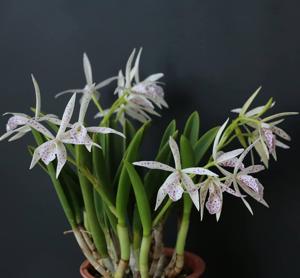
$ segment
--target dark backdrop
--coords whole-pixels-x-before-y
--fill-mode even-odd
[[[175,117],[181,125],[191,111],[198,109],[202,117],[202,131],[225,120],[230,109],[241,105],[253,90],[263,84],[260,101],[266,101],[271,95],[276,98],[278,106],[274,111],[288,111],[299,110],[299,65],[300,61],[299,16],[300,1],[213,1],[196,0],[192,1],[87,1],[61,0],[43,1],[1,0],[0,5],[0,111],[29,111],[29,107],[34,104],[33,91],[29,73],[34,72],[42,89],[44,107],[48,112],[61,113],[66,100],[54,101],[53,95],[63,89],[82,86],[84,81],[82,71],[82,54],[85,50],[92,60],[96,81],[112,75],[124,64],[133,47],[144,46],[142,62],[143,73],[164,72],[167,96],[171,109],[164,111],[162,120],[157,121],[153,133],[154,142],[150,149],[155,147],[162,129],[169,120]],[[224,212],[218,225],[213,217],[206,217],[201,224],[197,212],[193,217],[187,248],[201,255],[207,263],[206,277],[274,277],[300,277],[299,262],[300,237],[299,198],[299,144],[300,132],[298,119],[294,118],[283,124],[294,138],[291,150],[279,153],[279,163],[271,163],[271,171],[263,176],[267,200],[271,205],[270,210],[254,204],[255,215],[251,217],[240,201],[229,198],[225,201]],[[38,167],[32,171],[28,171],[30,160],[25,147],[30,137],[16,144],[0,143],[1,191],[0,207],[1,215],[0,239],[1,277],[20,277],[24,278],[45,277],[79,277],[78,270],[82,257],[71,235],[64,236],[63,232],[68,226],[49,180]],[[174,239],[174,234],[169,233],[168,242]],[[0,120],[4,132],[5,119]]]

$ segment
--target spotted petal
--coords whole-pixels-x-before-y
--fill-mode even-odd
[[[36,130],[44,135],[49,138],[52,139],[54,138],[53,134],[46,128],[41,124],[37,121],[33,119],[31,119],[27,121],[26,125]]]
[[[246,168],[241,171],[242,174],[247,174],[256,173],[264,170],[266,168],[262,165],[254,165],[250,166]]]
[[[237,149],[229,152],[224,153],[217,157],[216,162],[218,163],[220,163],[233,159],[231,158],[235,158],[243,152],[244,150],[243,148],[239,148],[241,149]]]
[[[274,133],[278,136],[288,141],[292,140],[291,139],[290,135],[288,134],[282,129],[278,127],[274,126],[271,127],[271,128]]]
[[[97,133],[105,134],[109,134],[111,133],[116,134],[124,138],[125,138],[125,135],[123,133],[119,132],[114,129],[105,127],[88,127],[86,128],[88,132]]]
[[[15,115],[11,117],[10,117],[8,121],[6,126],[6,130],[9,131],[16,129],[19,125],[25,125],[28,121],[30,119],[26,114],[25,116],[21,115]]]
[[[197,186],[194,183],[190,177],[186,174],[182,172],[182,181],[184,184],[189,195],[197,209],[198,211],[199,209],[199,194]]]
[[[211,171],[207,169],[200,167],[190,167],[192,168],[187,168],[182,170],[182,172],[189,174],[202,175],[213,176],[217,177],[218,175]]]
[[[177,144],[175,140],[171,137],[169,139],[169,145],[171,149],[173,156],[175,164],[176,169],[181,169],[181,163],[179,149]]]
[[[69,124],[74,110],[76,98],[76,94],[73,94],[73,95],[70,99],[65,109],[62,119],[60,127],[58,131],[57,137],[61,136],[65,131]]]
[[[31,169],[33,168],[40,159],[47,165],[52,161],[55,159],[56,151],[56,145],[54,140],[52,140],[44,143],[35,149],[31,163],[30,168]]]
[[[200,187],[200,215],[201,221],[203,220],[204,210],[205,201],[206,199],[209,187],[209,184],[205,183],[201,186]]]
[[[56,145],[57,164],[56,177],[57,179],[61,171],[67,160],[67,152],[65,147],[63,143],[59,142],[57,142]]]
[[[133,165],[144,167],[150,169],[154,169],[166,171],[173,172],[176,170],[174,168],[167,165],[166,164],[154,161],[140,161],[138,162],[134,162]]]
[[[155,208],[156,211],[159,206],[160,206],[166,196],[166,195],[170,193],[170,199],[172,196],[172,200],[175,201],[176,201],[181,198],[183,191],[183,190],[180,185],[179,179],[177,173],[172,173],[166,180],[163,184],[158,191]]]
[[[214,188],[212,187],[210,187],[209,190],[209,195],[208,199],[206,203],[206,207],[209,213],[212,214],[217,214],[221,212],[222,206],[222,197],[220,192]]]

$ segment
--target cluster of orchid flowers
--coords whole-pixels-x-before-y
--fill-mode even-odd
[[[223,192],[241,198],[252,214],[252,210],[245,198],[247,194],[264,205],[268,206],[263,196],[264,188],[257,178],[251,176],[267,167],[271,155],[276,159],[276,147],[287,148],[289,147],[278,139],[279,138],[289,141],[291,137],[277,125],[283,121],[283,116],[297,114],[292,112],[282,113],[263,118],[264,113],[270,108],[274,106],[272,100],[263,106],[248,110],[259,90],[257,90],[241,108],[232,111],[239,114],[237,120],[228,126],[228,119],[219,129],[214,140],[212,153],[209,163],[203,167],[193,167],[182,169],[179,149],[175,140],[170,136],[169,144],[175,163],[174,167],[155,161],[141,161],[132,163],[138,166],[170,172],[170,174],[160,188],[157,195],[155,210],[161,205],[167,195],[174,202],[179,200],[185,191],[189,195],[196,208],[201,211],[201,220],[204,213],[204,207],[219,219],[222,210]],[[104,134],[112,133],[124,137],[122,133],[114,129],[102,125],[108,117],[115,115],[116,119],[123,125],[127,116],[143,123],[150,120],[152,115],[160,116],[154,108],[161,109],[168,106],[164,98],[164,92],[159,80],[163,77],[162,73],[153,74],[141,81],[139,75],[139,65],[142,49],[140,49],[135,59],[135,49],[126,63],[125,74],[120,70],[117,76],[109,78],[97,84],[93,80],[91,64],[86,54],[83,55],[83,65],[86,82],[84,89],[74,89],[61,92],[57,96],[68,93],[72,94],[61,119],[52,114],[42,115],[41,110],[41,96],[38,84],[32,75],[32,80],[35,88],[36,104],[34,117],[21,113],[6,113],[12,115],[7,122],[7,130],[0,140],[10,137],[9,141],[13,141],[22,137],[33,129],[44,135],[47,141],[39,146],[34,151],[30,168],[32,168],[41,160],[47,165],[57,158],[56,177],[58,177],[67,160],[66,144],[79,145],[84,145],[89,152],[94,147],[102,148],[92,140],[91,134],[97,133]],[[241,148],[227,152],[221,151],[228,139],[228,130],[240,130],[241,126],[245,130],[247,142]],[[108,109],[103,109],[99,103],[99,90],[112,83],[117,80],[117,87],[114,92],[118,98],[114,104]],[[85,118],[91,100],[95,103],[100,112],[95,117],[104,119],[99,126],[85,127]],[[71,124],[71,120],[74,110],[77,94],[82,94],[78,119],[75,123]],[[43,121],[58,126],[56,135],[43,125]],[[252,163],[246,167],[243,160],[250,151],[252,155]],[[255,149],[264,165],[254,163],[253,149]],[[206,176],[206,180],[201,179],[195,182],[197,176]],[[210,167],[215,167],[219,174],[212,171]]]
[[[175,163],[175,168],[159,162],[153,161],[143,161],[132,163],[138,166],[166,171],[171,173],[160,188],[157,197],[155,210],[159,207],[167,195],[174,201],[181,199],[183,192],[187,192],[192,200],[195,206],[200,212],[202,221],[205,206],[209,213],[216,215],[217,222],[221,215],[223,200],[223,193],[226,192],[236,197],[240,197],[252,215],[253,213],[252,208],[245,198],[247,194],[260,203],[267,207],[268,205],[264,198],[264,188],[257,178],[252,175],[261,171],[268,167],[268,163],[271,154],[276,160],[276,148],[277,146],[288,150],[289,146],[280,141],[278,137],[287,141],[291,141],[291,137],[282,129],[276,126],[283,121],[282,117],[290,115],[295,115],[299,113],[295,112],[288,112],[276,114],[265,118],[260,118],[267,110],[275,104],[272,99],[265,105],[247,111],[249,107],[259,92],[260,87],[248,100],[242,108],[231,110],[235,113],[239,113],[240,124],[248,133],[248,146],[230,151],[226,152],[220,151],[226,140],[226,129],[229,119],[219,128],[214,140],[211,161],[204,167],[194,167],[185,169],[181,169],[181,160],[178,146],[174,139],[170,136],[169,143]],[[247,168],[244,164],[244,160],[249,152],[251,152],[252,163]],[[195,184],[192,178],[197,175],[207,176],[207,179]],[[255,163],[254,159],[253,148],[255,149],[264,165]],[[215,167],[224,176],[221,176],[208,169],[210,167]],[[240,131],[239,125],[234,126]],[[253,127],[253,132],[248,129]],[[228,168],[234,169],[230,172]]]

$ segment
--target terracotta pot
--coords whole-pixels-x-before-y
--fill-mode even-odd
[[[185,268],[189,270],[192,273],[185,277],[188,278],[200,278],[204,272],[205,268],[205,262],[198,256],[194,254],[189,252],[185,252]],[[84,261],[80,267],[80,272],[83,278],[94,278],[94,276],[90,274],[89,269],[91,269],[91,266],[87,260],[85,261]],[[164,248],[164,252],[167,257],[171,257],[173,253],[173,249],[169,248]]]

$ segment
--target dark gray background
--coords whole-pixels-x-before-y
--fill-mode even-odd
[[[30,73],[34,73],[41,86],[45,111],[60,114],[67,99],[55,101],[53,95],[63,89],[83,86],[82,62],[82,51],[87,51],[93,63],[95,79],[99,81],[116,73],[119,68],[124,65],[133,47],[145,46],[142,61],[143,73],[165,72],[167,98],[171,108],[163,112],[164,118],[156,122],[152,137],[156,143],[165,124],[174,117],[182,124],[189,113],[196,109],[200,111],[203,131],[224,121],[231,108],[240,106],[253,90],[263,84],[260,102],[264,102],[271,96],[276,97],[277,105],[276,111],[288,111],[299,110],[299,65],[300,61],[299,16],[299,1],[269,1],[265,0],[249,1],[113,1],[79,1],[1,0],[0,5],[0,90],[1,94],[0,111],[28,112],[34,101]],[[300,237],[299,170],[299,144],[300,132],[298,118],[293,118],[283,124],[294,138],[291,150],[279,153],[279,163],[271,163],[271,172],[262,175],[267,200],[271,205],[270,210],[254,204],[255,216],[250,216],[242,203],[231,198],[226,199],[221,220],[217,225],[213,217],[205,217],[204,222],[200,223],[198,213],[194,214],[188,241],[188,249],[201,255],[207,263],[206,277],[273,277],[300,277],[299,262]],[[39,168],[28,171],[30,160],[26,150],[26,143],[31,142],[29,138],[15,144],[0,143],[1,183],[0,276],[29,278],[40,277],[79,277],[78,270],[82,257],[71,235],[64,236],[63,231],[68,230],[68,226],[49,180]],[[168,241],[173,240],[175,234],[169,233]],[[4,132],[5,119],[0,120]]]

